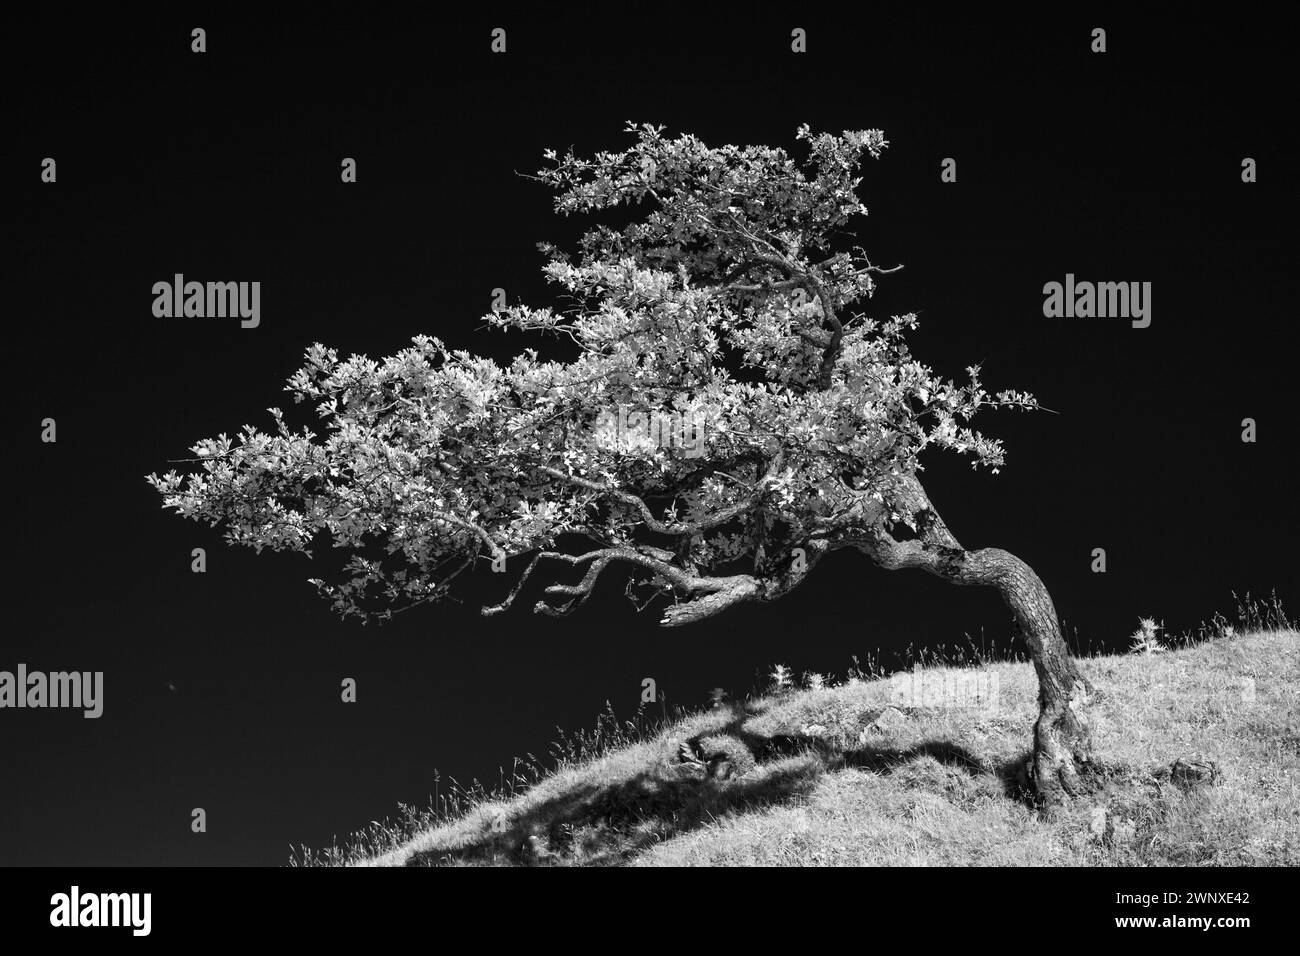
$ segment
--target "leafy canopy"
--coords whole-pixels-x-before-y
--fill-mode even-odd
[[[485,317],[492,326],[556,338],[550,359],[530,347],[505,366],[420,334],[407,349],[378,361],[313,344],[286,387],[296,402],[313,402],[326,434],[291,430],[279,408],[270,408],[275,429],[207,439],[192,445],[199,471],[147,476],[169,510],[225,528],[226,540],[256,548],[303,551],[325,536],[350,554],[342,581],[312,580],[343,615],[379,616],[444,597],[456,577],[477,564],[502,566],[533,555],[510,595],[486,614],[505,609],[541,560],[587,568],[578,584],[553,584],[536,610],[561,615],[580,605],[610,562],[628,564],[638,587],[671,598],[666,625],[705,617],[738,600],[772,600],[796,585],[819,555],[912,515],[893,493],[927,448],[946,448],[996,470],[1003,460],[1001,444],[970,429],[968,421],[984,405],[1036,406],[1031,395],[984,392],[974,366],[963,383],[948,381],[913,359],[904,340],[916,315],[876,319],[861,312],[882,273],[850,239],[849,225],[867,211],[855,194],[863,154],[878,159],[888,144],[879,130],[813,134],[805,124],[796,133],[807,154],[800,162],[772,147],[707,146],[692,134],[665,139],[663,127],[628,124],[632,147],[587,158],[550,151],[535,179],[553,189],[558,214],[596,214],[626,206],[621,227],[598,223],[586,231],[572,257],[542,243],[547,279],[562,289],[564,308],[513,305]],[[625,427],[639,413],[703,426],[703,445],[628,440]]]

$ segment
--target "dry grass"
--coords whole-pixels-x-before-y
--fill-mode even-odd
[[[1080,664],[1103,696],[1090,709],[1099,764],[1095,792],[1049,820],[1032,809],[1020,776],[1036,714],[1036,683],[1031,666],[1019,661],[982,666],[985,681],[997,674],[996,707],[899,706],[890,680],[854,680],[813,690],[792,690],[682,718],[653,731],[627,724],[582,760],[563,760],[559,769],[497,799],[481,793],[454,814],[410,820],[404,828],[374,830],[352,848],[301,861],[377,865],[1300,865],[1300,716],[1300,634],[1283,629],[1219,637],[1159,653],[1086,658]],[[1172,783],[1166,770],[1175,758],[1192,755],[1216,762],[1222,775],[1214,784],[1186,792]],[[729,756],[722,776],[710,776],[701,763],[680,760],[681,744],[696,739],[702,752]],[[930,679],[960,669],[929,667]]]

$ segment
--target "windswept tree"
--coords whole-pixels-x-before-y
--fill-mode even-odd
[[[564,616],[581,607],[610,566],[623,567],[633,599],[661,606],[664,627],[699,623],[744,602],[774,602],[798,586],[830,551],[856,549],[884,569],[919,568],[955,584],[995,587],[1009,606],[1038,673],[1041,700],[1029,773],[1041,800],[1050,804],[1084,788],[1090,746],[1083,708],[1089,688],[1068,651],[1051,597],[1036,572],[1001,548],[965,549],[941,517],[920,481],[922,453],[945,450],[997,471],[1003,446],[968,426],[982,407],[1036,408],[1028,393],[984,391],[974,365],[964,381],[949,381],[913,359],[904,339],[916,316],[872,318],[860,311],[883,273],[852,240],[847,227],[866,210],[855,193],[863,154],[878,158],[888,144],[879,130],[797,134],[802,160],[777,147],[708,147],[693,135],[665,138],[663,127],[628,125],[632,147],[587,158],[550,151],[536,179],[554,190],[561,215],[614,213],[622,226],[596,222],[570,255],[542,243],[546,277],[563,290],[562,307],[507,306],[485,317],[492,326],[555,337],[550,358],[528,348],[506,366],[420,334],[410,347],[380,361],[314,344],[286,387],[297,402],[313,402],[328,434],[291,430],[277,407],[268,433],[250,427],[193,445],[198,471],[148,476],[168,509],[224,529],[228,542],[304,552],[326,536],[350,555],[338,581],[312,580],[341,614],[367,620],[439,600],[477,563],[508,570],[501,601],[481,613],[504,614],[534,575],[546,579],[535,613]]]

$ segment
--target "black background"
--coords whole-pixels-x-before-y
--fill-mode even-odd
[[[0,711],[0,864],[284,864],[290,844],[320,845],[429,794],[433,772],[492,780],[514,754],[543,753],[555,727],[586,727],[606,702],[630,715],[647,675],[673,703],[700,704],[714,685],[742,695],[772,663],[842,675],[852,656],[983,639],[1010,648],[1009,618],[994,594],[952,588],[918,573],[884,574],[856,555],[837,555],[787,601],[668,632],[628,606],[612,579],[580,615],[560,622],[516,612],[486,621],[476,611],[507,584],[482,573],[457,605],[409,613],[383,629],[338,621],[305,580],[318,571],[303,557],[226,549],[218,532],[163,512],[143,475],[167,470],[198,439],[270,422],[266,407],[283,406],[296,424],[311,420],[281,389],[311,342],[382,357],[422,332],[501,359],[538,342],[483,329],[494,287],[535,306],[553,302],[534,243],[571,241],[585,223],[554,217],[547,189],[514,174],[538,169],[543,148],[625,149],[629,118],[723,142],[795,146],[794,129],[883,128],[892,147],[864,168],[862,242],[877,263],[907,268],[882,280],[871,314],[920,313],[915,354],[946,375],[979,361],[990,388],[1027,388],[1060,414],[993,414],[981,426],[1008,442],[1008,468],[995,477],[955,459],[930,461],[930,494],[966,546],[1002,545],[1036,566],[1083,651],[1122,647],[1141,614],[1179,631],[1233,605],[1232,593],[1274,589],[1296,607],[1293,349],[1293,53],[1281,27],[1103,15],[1032,19],[804,10],[729,18],[603,5],[550,17],[487,10],[478,20],[313,10],[282,22],[191,13],[10,22],[6,35],[5,264],[9,564],[0,669],[105,671],[105,716],[50,710]],[[262,326],[245,331],[235,319],[154,319],[151,286],[179,271],[191,279],[262,282]],[[1153,324],[1134,330],[1125,319],[1044,319],[1042,285],[1070,273],[1092,281],[1152,281]],[[1109,52],[1089,53],[1092,27],[1107,27]],[[339,702],[341,678],[358,679],[359,703]],[[508,53],[488,52],[492,27],[508,29]],[[809,53],[790,53],[790,29],[808,29]],[[358,184],[340,183],[342,157],[357,158]],[[190,53],[192,27],[207,28],[208,53]],[[207,574],[189,572],[193,547],[208,549]],[[1242,157],[1258,160],[1259,183],[1241,183]],[[43,157],[58,160],[58,183],[39,182]],[[1258,444],[1240,442],[1242,418],[1258,420]],[[940,183],[942,158],[958,160],[958,183]],[[57,444],[39,442],[42,418],[57,419]],[[191,808],[206,808],[208,833],[190,832]],[[1089,572],[1094,547],[1107,549],[1108,573]]]

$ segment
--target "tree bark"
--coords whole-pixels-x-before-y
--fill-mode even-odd
[[[1057,613],[1047,588],[1029,565],[1009,552],[995,547],[966,552],[946,527],[918,482],[914,477],[904,479],[900,501],[916,522],[917,538],[899,541],[882,524],[857,546],[885,569],[918,567],[955,584],[995,587],[1014,616],[1019,634],[1027,645],[1039,682],[1039,716],[1035,725],[1033,754],[1026,769],[1040,803],[1049,808],[1088,789],[1084,778],[1091,765],[1091,740],[1084,707],[1093,688],[1079,670],[1064,640]]]

